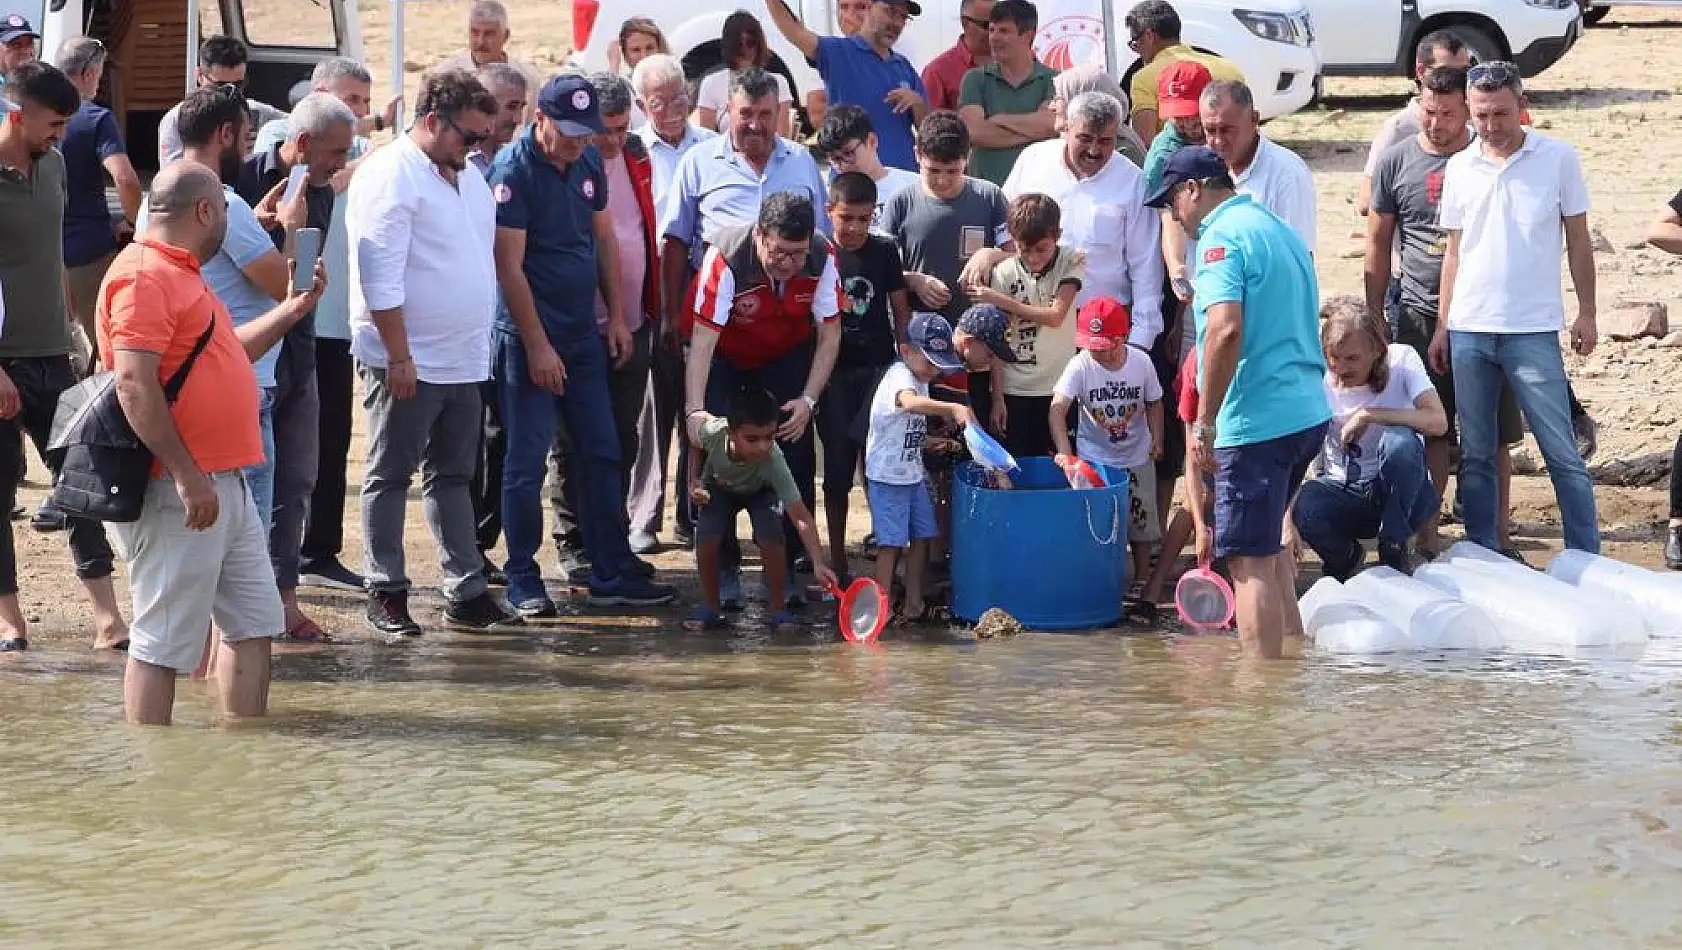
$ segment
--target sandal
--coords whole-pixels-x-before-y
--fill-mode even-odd
[[[325,644],[334,642],[332,637],[314,621],[308,618],[304,618],[280,635],[274,638],[276,642],[289,642],[319,644]]]
[[[23,637],[14,637],[0,640],[0,653],[26,651],[29,646],[27,638]]]
[[[683,630],[690,633],[718,632],[729,629],[731,625],[730,620],[718,612],[706,607],[702,607],[693,616],[682,623]]]
[[[1158,604],[1141,598],[1127,598],[1123,604],[1123,618],[1144,626],[1153,627],[1158,626],[1160,609]]]

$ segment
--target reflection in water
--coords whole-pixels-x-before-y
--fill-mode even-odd
[[[957,645],[813,646],[555,631],[525,638],[432,638],[412,651],[350,645],[283,655],[269,723],[217,729],[210,690],[184,682],[174,731],[122,728],[116,665],[65,649],[0,666],[0,781],[8,800],[0,853],[0,947],[41,947],[637,946],[723,947],[1666,947],[1682,945],[1682,797],[1675,716],[1682,645],[1657,643],[1642,656],[1477,656],[1240,662],[1226,637],[1033,636]]]

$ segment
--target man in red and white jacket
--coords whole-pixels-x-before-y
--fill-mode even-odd
[[[593,136],[592,143],[602,158],[608,185],[608,212],[615,236],[621,283],[619,292],[633,344],[628,359],[608,374],[609,398],[620,446],[622,502],[628,500],[641,440],[653,437],[642,428],[654,342],[657,338],[661,307],[652,164],[643,141],[630,133],[633,92],[627,80],[607,72],[590,76],[598,97],[605,134]],[[554,518],[554,534],[564,572],[582,575],[588,563],[576,511],[576,487],[566,460],[570,441],[564,426],[558,428],[551,463],[549,498]],[[598,326],[606,330],[607,308],[598,290],[595,303]]]
[[[835,253],[830,241],[816,231],[816,208],[805,194],[784,190],[764,199],[756,224],[723,229],[707,251],[695,283],[689,310],[693,317],[686,383],[686,429],[692,444],[700,444],[695,413],[702,409],[722,416],[732,395],[747,385],[768,390],[783,404],[783,420],[776,434],[808,508],[814,506],[815,457],[811,417],[834,366],[840,343],[839,303],[841,290]],[[738,562],[733,539],[727,537],[723,557],[727,577]],[[790,556],[803,549],[791,526],[786,524]]]

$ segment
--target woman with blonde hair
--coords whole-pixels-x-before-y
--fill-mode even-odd
[[[660,54],[670,55],[670,49],[662,30],[651,19],[641,16],[628,18],[620,28],[617,45],[622,63],[619,71],[628,76],[641,61],[649,55]]]
[[[703,127],[723,134],[728,132],[730,119],[728,110],[729,86],[734,75],[744,69],[756,67],[771,72],[777,84],[779,105],[776,122],[776,133],[786,138],[792,137],[792,110],[793,96],[787,78],[771,69],[772,56],[762,24],[750,12],[739,10],[727,16],[722,28],[720,54],[725,67],[708,75],[701,81],[696,98],[695,123]]]
[[[1343,580],[1356,573],[1365,558],[1361,539],[1377,537],[1379,562],[1404,572],[1410,572],[1409,540],[1435,522],[1440,495],[1429,479],[1423,438],[1443,435],[1448,425],[1443,405],[1417,353],[1407,345],[1390,343],[1383,317],[1370,313],[1359,297],[1333,298],[1322,307],[1320,337],[1327,364],[1323,385],[1333,413],[1319,460],[1320,475],[1303,484],[1289,516],[1298,536],[1318,554],[1325,574]]]

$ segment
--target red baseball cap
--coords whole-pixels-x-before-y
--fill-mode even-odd
[[[1173,63],[1160,74],[1158,82],[1158,116],[1165,120],[1176,118],[1189,118],[1199,115],[1199,99],[1205,88],[1213,79],[1208,68],[1201,63],[1187,60]]]
[[[1098,351],[1109,350],[1125,344],[1131,328],[1131,318],[1127,307],[1112,297],[1103,296],[1092,299],[1080,309],[1077,318],[1076,344],[1082,349]]]

